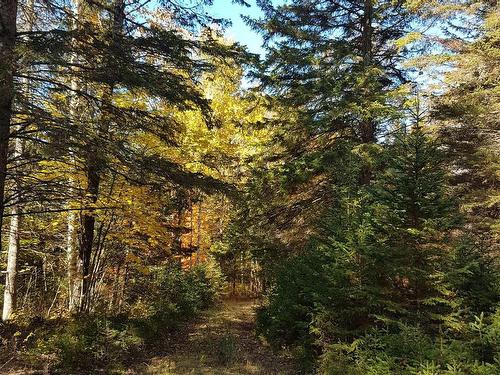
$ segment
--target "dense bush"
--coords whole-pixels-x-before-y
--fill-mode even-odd
[[[132,314],[142,327],[145,335],[149,335],[153,338],[161,338],[161,332],[167,332],[172,329],[180,322],[193,317],[202,310],[213,304],[220,295],[222,288],[220,273],[210,265],[196,266],[186,271],[175,265],[159,270],[153,276],[153,282],[148,285],[148,293],[139,300],[141,305],[146,304],[146,308]]]
[[[302,346],[310,351],[313,338],[310,333],[311,323],[317,307],[327,302],[328,296],[332,290],[329,276],[324,270],[324,265],[328,263],[329,258],[327,254],[316,251],[302,257],[295,257],[289,260],[277,270],[274,286],[268,296],[268,304],[257,312],[257,328],[259,333],[267,337],[275,347],[289,346],[294,344]]]
[[[81,373],[91,373],[95,369],[101,369],[110,371],[126,359],[138,353],[144,344],[143,338],[139,336],[133,325],[120,317],[109,318],[105,317],[89,317],[72,320],[53,331],[47,331],[43,328],[35,332],[37,339],[36,346],[28,354],[36,356],[41,354],[50,358],[53,363],[54,371],[65,373],[69,371],[77,371]],[[41,336],[44,332],[48,336]]]
[[[299,361],[309,370],[317,363],[321,374],[495,374],[500,371],[500,310],[494,308],[498,301],[498,294],[493,286],[499,281],[494,272],[485,272],[487,260],[476,255],[464,256],[464,243],[460,241],[457,250],[450,253],[450,264],[453,268],[459,262],[464,265],[461,269],[455,268],[450,273],[450,289],[454,293],[457,309],[453,314],[453,324],[448,326],[445,320],[435,331],[414,321],[372,320],[372,325],[360,326],[356,323],[357,313],[371,311],[369,300],[364,305],[355,295],[356,289],[340,276],[339,261],[327,248],[319,246],[303,255],[291,258],[276,272],[274,286],[267,296],[267,301],[258,313],[258,332],[263,335],[276,347],[289,347],[297,356]],[[477,282],[457,285],[452,283],[454,272],[467,272],[468,278]],[[471,314],[479,306],[477,298],[464,298],[473,295],[470,290],[490,289],[481,293],[480,306],[484,307],[486,312]],[[358,311],[352,308],[358,305]]]
[[[138,358],[145,349],[163,339],[181,322],[194,317],[203,309],[207,308],[217,299],[222,288],[220,274],[212,265],[200,265],[187,270],[182,270],[179,265],[173,265],[157,270],[150,276],[154,281],[143,290],[142,298],[135,301],[136,306],[132,306],[130,311],[114,316],[106,316],[100,313],[93,316],[74,317],[69,321],[59,321],[55,327],[49,321],[34,328],[24,341],[26,356],[34,360],[41,356],[51,363],[54,373],[95,373],[96,369],[111,373],[118,370],[132,358]]]
[[[493,375],[500,373],[500,332],[499,328],[500,310],[498,311],[487,319],[482,316],[475,318],[460,335],[444,334],[432,338],[420,328],[401,325],[390,330],[373,330],[350,343],[331,344],[321,357],[319,374],[375,374],[379,375],[386,374],[444,375],[461,374]]]

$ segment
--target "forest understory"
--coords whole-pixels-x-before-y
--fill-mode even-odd
[[[292,358],[284,352],[279,353],[275,352],[262,340],[255,335],[255,310],[258,306],[258,301],[246,298],[222,300],[218,305],[207,310],[191,321],[184,323],[160,342],[156,342],[152,347],[145,348],[132,358],[126,358],[124,362],[118,365],[124,374],[177,375],[190,374],[227,374],[297,374]],[[6,375],[37,374],[43,375],[49,372],[50,366],[49,362],[44,364],[42,359],[35,369],[28,363],[16,358],[12,358],[7,362],[3,362],[0,371]],[[91,373],[107,373],[106,369],[94,368]]]

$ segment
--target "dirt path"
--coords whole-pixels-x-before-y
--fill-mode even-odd
[[[134,372],[142,374],[158,375],[197,374],[270,374],[295,374],[291,360],[283,355],[278,355],[256,337],[254,323],[254,312],[255,306],[252,301],[225,301],[221,306],[207,312],[196,322],[189,324],[182,329],[177,340],[165,353],[143,364]]]

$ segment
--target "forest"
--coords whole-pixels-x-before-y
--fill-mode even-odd
[[[500,5],[494,0],[79,0],[0,0],[0,307],[0,374],[189,374],[500,375]],[[257,51],[249,49],[243,36],[262,43]],[[221,17],[212,9],[219,3],[232,17]],[[228,33],[236,18],[245,26]]]

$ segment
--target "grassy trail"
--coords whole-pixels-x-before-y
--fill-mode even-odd
[[[165,352],[149,360],[131,371],[132,374],[168,375],[187,374],[242,374],[294,374],[292,363],[290,359],[275,353],[255,336],[254,317],[255,306],[253,301],[224,301],[221,306],[208,311],[197,321],[186,325],[179,331],[178,336],[170,347],[166,348]]]

